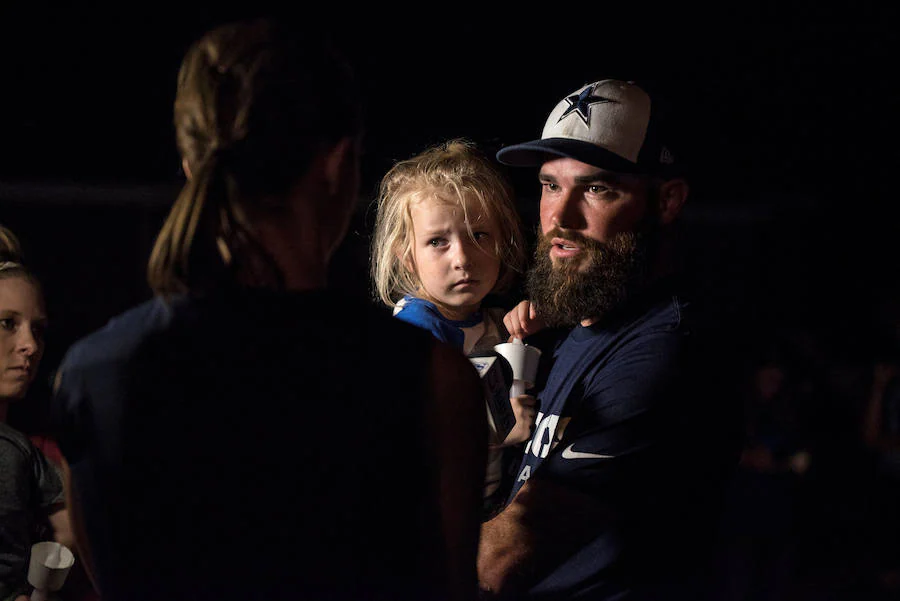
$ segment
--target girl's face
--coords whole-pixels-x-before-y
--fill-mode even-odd
[[[18,399],[24,397],[36,374],[44,349],[44,332],[47,320],[40,292],[33,283],[26,278],[14,276],[0,279],[0,399]]]
[[[470,235],[462,206],[429,196],[414,203],[411,208],[413,227],[413,258],[417,275],[421,283],[420,296],[434,303],[445,317],[454,320],[465,320],[480,308],[481,301],[494,287],[499,277],[500,261],[493,251],[499,228],[485,219],[477,212],[469,212],[469,217],[476,220],[470,224],[475,240]]]

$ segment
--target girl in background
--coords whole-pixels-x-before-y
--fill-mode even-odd
[[[26,579],[31,545],[44,539],[40,533],[49,525],[54,540],[70,548],[74,547],[60,476],[47,458],[26,436],[6,423],[9,406],[25,397],[37,373],[44,350],[44,333],[47,323],[44,299],[39,282],[24,264],[18,239],[10,230],[0,225],[0,600],[24,600],[32,589]]]

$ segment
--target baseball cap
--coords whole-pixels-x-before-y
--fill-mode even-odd
[[[666,174],[676,170],[675,156],[663,143],[664,126],[662,116],[646,91],[632,81],[605,79],[588,84],[565,96],[556,106],[547,119],[540,139],[504,147],[497,152],[497,159],[502,163],[513,166],[537,166],[550,158],[567,157],[611,171],[627,173]]]

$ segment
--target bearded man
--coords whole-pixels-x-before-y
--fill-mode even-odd
[[[482,597],[510,599],[692,599],[704,599],[718,509],[730,468],[736,464],[739,442],[735,408],[714,363],[699,306],[685,297],[671,229],[688,197],[689,187],[681,166],[666,143],[668,134],[658,106],[643,88],[629,81],[601,80],[579,88],[561,100],[547,118],[541,139],[502,148],[496,158],[507,165],[539,167],[540,227],[534,262],[527,279],[528,299],[507,315],[506,324],[512,336],[534,342],[536,332],[558,334],[542,354],[539,413],[504,510],[483,524],[478,564]]]

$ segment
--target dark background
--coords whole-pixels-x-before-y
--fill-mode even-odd
[[[566,4],[542,8],[500,10],[462,4],[403,9],[333,7],[301,16],[310,27],[330,29],[356,63],[364,84],[368,117],[361,215],[342,258],[361,263],[371,218],[366,209],[380,177],[395,162],[447,137],[468,136],[489,150],[539,136],[545,118],[556,102],[582,84],[606,77],[633,79],[665,94],[682,119],[676,150],[692,167],[693,194],[683,217],[692,237],[688,249],[724,306],[753,320],[816,319],[863,334],[881,288],[893,280],[893,167],[897,156],[896,45],[893,13],[857,3],[852,11],[822,8],[811,2],[736,9]],[[3,65],[0,123],[0,219],[18,232],[32,262],[46,280],[54,327],[49,362],[72,340],[147,294],[142,271],[155,232],[182,179],[170,121],[175,75],[186,46],[209,27],[234,18],[266,13],[264,2],[241,10],[192,6],[94,10],[38,6],[0,10],[0,55]],[[533,220],[537,188],[530,170],[510,170],[526,219]],[[339,270],[339,283],[365,292],[365,276]]]
[[[681,119],[676,151],[691,167],[692,193],[682,221],[689,235],[687,251],[717,304],[751,332],[761,325],[816,321],[849,344],[867,340],[877,328],[878,306],[894,286],[894,167],[897,156],[896,39],[893,10],[856,3],[851,12],[810,2],[741,8],[702,8],[572,3],[540,8],[484,9],[484,5],[354,8],[338,4],[299,15],[308,27],[331,30],[355,63],[363,81],[368,118],[360,215],[335,266],[335,283],[366,294],[365,253],[371,218],[368,207],[380,177],[393,162],[449,137],[470,137],[491,153],[501,146],[538,137],[547,114],[560,99],[584,83],[607,77],[630,78],[664,94]],[[153,237],[182,181],[171,122],[175,75],[188,44],[210,27],[234,18],[280,12],[261,2],[247,8],[149,5],[120,10],[35,6],[0,9],[0,55],[3,67],[0,100],[0,220],[20,234],[29,260],[45,281],[53,323],[46,363],[54,364],[70,342],[149,294],[142,275]],[[516,187],[526,222],[533,224],[538,189],[531,170],[506,170]]]

